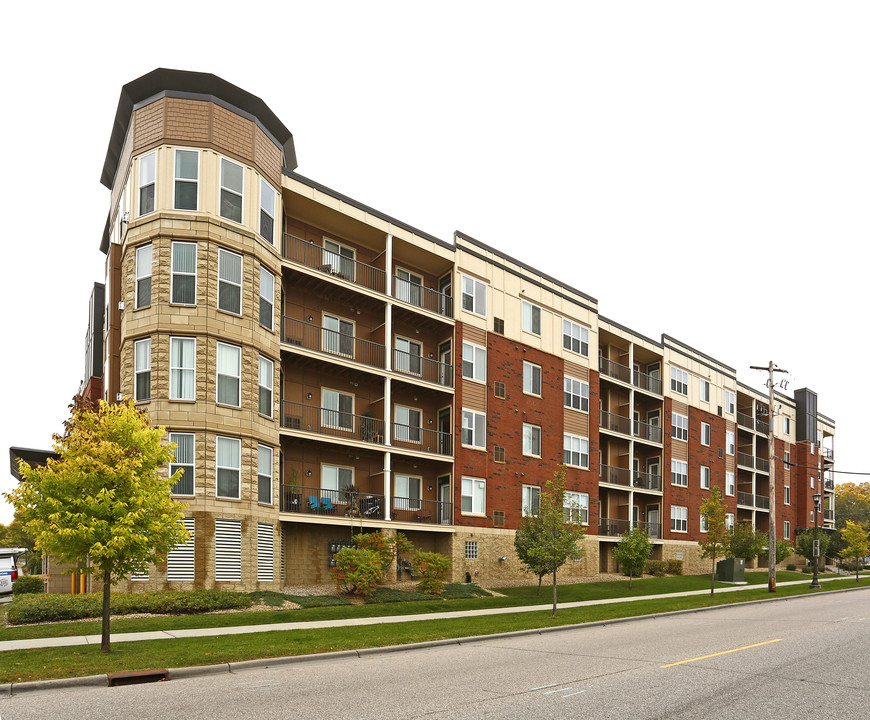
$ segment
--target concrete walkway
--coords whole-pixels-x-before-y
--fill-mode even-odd
[[[293,622],[229,627],[199,628],[111,634],[111,643],[229,635],[279,631],[413,622],[417,621],[545,611],[552,609],[552,603],[536,605],[392,616],[338,619],[334,620]],[[99,645],[101,640],[100,635],[78,636],[1,641],[0,652],[36,648]],[[701,590],[624,598],[609,598],[596,600],[559,603],[557,608],[562,609],[659,599],[674,598],[709,594],[709,590]],[[763,585],[743,585],[716,589],[716,594],[763,588]],[[777,583],[778,587],[809,584],[811,577],[804,580]],[[820,578],[819,582],[827,582],[841,578]]]

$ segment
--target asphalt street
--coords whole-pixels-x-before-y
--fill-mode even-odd
[[[141,718],[374,719],[530,718],[740,718],[865,718],[870,707],[870,653],[870,591],[811,596],[773,603],[728,606],[720,609],[548,633],[349,658],[324,659],[124,687],[83,687],[34,692],[0,699],[1,720],[57,719],[95,716],[103,720]]]

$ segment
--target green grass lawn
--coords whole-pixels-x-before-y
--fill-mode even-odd
[[[110,655],[101,655],[98,646],[25,650],[3,653],[0,665],[0,683],[150,669],[215,664],[253,659],[328,652],[515,631],[590,622],[771,598],[765,586],[739,592],[674,598],[662,598],[560,610],[556,618],[552,618],[548,610],[481,617],[431,620],[385,625],[307,630],[279,631],[214,637],[113,644]],[[775,598],[854,587],[870,587],[870,577],[863,577],[859,583],[849,578],[823,583],[821,591],[809,591],[809,583],[779,588]],[[384,605],[363,605],[352,607],[314,608],[294,613],[302,619],[313,619],[308,613],[328,611],[367,611]],[[465,603],[469,600],[443,602],[439,609],[454,608],[454,603]],[[402,607],[390,602],[389,607],[394,611]],[[793,573],[801,579],[809,579],[805,574]],[[505,598],[493,598],[484,601],[494,602]],[[262,612],[263,616],[275,616],[270,612]],[[784,574],[780,582],[786,581],[788,574]]]

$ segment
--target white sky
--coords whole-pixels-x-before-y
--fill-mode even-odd
[[[99,181],[121,85],[158,67],[212,72],[262,98],[295,136],[300,173],[448,242],[458,229],[597,298],[601,314],[656,340],[665,332],[736,369],[742,382],[763,389],[764,374],[748,369],[772,360],[790,371],[790,391],[807,385],[819,393],[819,411],[837,420],[836,468],[869,471],[859,434],[864,419],[856,367],[870,353],[863,315],[867,307],[866,254],[859,248],[868,235],[870,8],[866,2],[479,2],[369,2],[193,3],[9,3],[4,12],[4,171],[0,176],[7,253],[0,293],[6,351],[0,357],[7,388],[0,423],[0,453],[14,446],[48,448],[83,377],[87,303],[93,283],[104,277],[100,242],[110,195]],[[0,502],[0,523],[12,520],[11,507]],[[12,477],[1,471],[0,492],[12,488]]]

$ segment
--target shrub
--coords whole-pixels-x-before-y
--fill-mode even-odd
[[[857,572],[864,569],[866,567],[863,563],[845,562],[841,562],[840,565],[841,570],[844,570],[848,572]]]
[[[811,574],[812,572],[812,567],[806,566],[801,568],[801,572],[805,574]]]
[[[375,552],[378,556],[381,567],[381,574],[387,570],[393,561],[395,554],[395,550],[393,541],[379,532],[373,532],[369,533],[360,533],[352,537],[358,548]]]
[[[666,561],[666,573],[672,575],[683,575],[683,561],[676,559],[670,559]]]
[[[795,571],[796,569],[796,565],[792,563],[786,565],[786,570],[789,571]]]
[[[381,580],[382,572],[382,557],[377,551],[358,548],[344,548],[334,555],[336,564],[332,571],[339,591],[369,597],[376,586]]]
[[[40,594],[44,592],[44,580],[40,577],[29,575],[20,577],[13,583],[13,596],[36,593]]]
[[[447,556],[433,552],[418,551],[414,557],[414,565],[419,578],[418,588],[421,592],[429,594],[441,594],[444,589],[444,581],[451,566],[451,560]]]
[[[667,566],[665,562],[661,560],[650,560],[647,564],[647,568],[646,570],[648,574],[658,577],[663,577],[666,573],[666,568]]]

